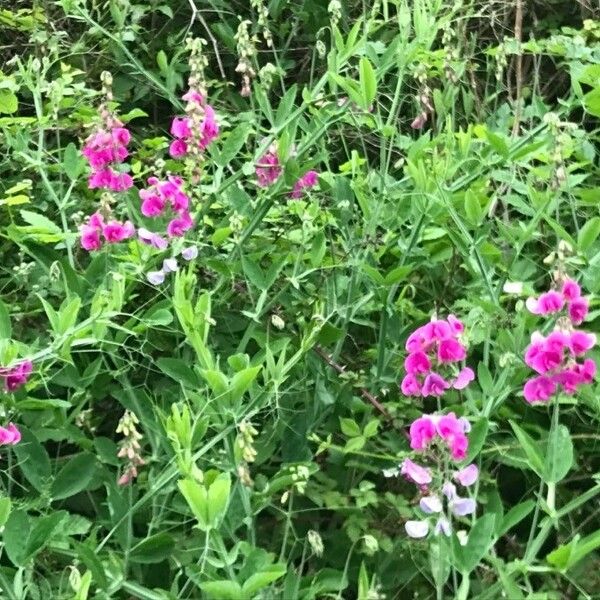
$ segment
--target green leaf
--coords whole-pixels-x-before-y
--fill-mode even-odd
[[[252,130],[251,124],[244,122],[239,125],[229,133],[222,147],[219,155],[215,162],[216,162],[218,166],[225,167],[234,159],[245,144],[249,135]]]
[[[485,417],[481,417],[472,427],[469,433],[469,447],[467,457],[464,462],[468,464],[471,462],[477,457],[485,442],[487,435],[489,426],[489,422]]]
[[[160,562],[171,555],[175,545],[174,538],[163,531],[147,538],[135,545],[131,550],[130,557],[133,562],[143,564],[151,564]]]
[[[35,488],[39,493],[43,490],[51,475],[51,466],[49,456],[44,448],[30,430],[22,426],[20,428],[22,439],[20,443],[14,447],[14,451],[17,458],[18,464],[25,477]]]
[[[86,453],[82,453],[71,459],[58,473],[53,481],[51,489],[51,497],[55,500],[59,500],[68,498],[86,489],[93,477],[96,465],[96,459],[93,454]]]
[[[479,518],[469,532],[467,542],[465,546],[460,546],[455,535],[453,541],[455,553],[459,555],[460,570],[464,573],[470,573],[475,569],[492,544],[492,539],[494,528],[494,516],[490,514],[486,514]]]
[[[29,536],[31,526],[29,518],[26,512],[22,510],[16,510],[11,513],[4,527],[3,536],[4,547],[11,562],[16,566],[22,566],[25,562],[27,555],[27,550],[26,543]]]
[[[275,127],[281,127],[290,115],[294,106],[298,88],[297,84],[293,84],[286,92],[282,98],[277,109],[275,120]]]
[[[16,112],[18,108],[18,99],[16,95],[11,91],[7,89],[0,89],[0,114],[12,114]]]
[[[27,541],[27,553],[29,557],[34,555],[41,550],[50,542],[53,535],[59,528],[62,523],[69,514],[65,511],[57,511],[46,516],[35,519],[31,532]]]
[[[370,588],[370,584],[368,574],[363,560],[359,571],[358,582],[358,600],[368,600],[368,595]]]
[[[592,245],[596,240],[600,234],[600,217],[593,217],[584,224],[580,230],[577,239],[577,248],[583,253],[587,252]]]
[[[4,302],[0,300],[0,339],[10,339],[12,334],[12,328],[11,323],[10,314]]]
[[[519,426],[514,421],[510,421],[510,424],[516,436],[528,459],[528,465],[538,476],[542,477],[544,470],[544,459],[537,443]]]
[[[374,69],[370,62],[366,57],[361,57],[359,64],[359,79],[362,95],[361,107],[366,110],[370,109],[376,96],[377,88],[376,77]]]
[[[208,494],[205,486],[191,479],[185,479],[178,482],[178,486],[181,492],[188,504],[198,523],[198,527],[204,531],[208,531],[210,527],[208,500]]]
[[[74,547],[78,557],[89,570],[92,574],[94,583],[102,589],[106,590],[109,584],[105,574],[104,567],[94,550],[93,550],[88,546],[73,540]]]
[[[10,498],[6,497],[2,497],[0,500],[0,527],[3,527],[6,523],[8,518],[11,511],[12,506]]]
[[[241,586],[237,582],[226,580],[220,580],[200,584],[200,588],[207,594],[207,600],[247,600],[247,598],[243,595]]]
[[[53,221],[42,215],[26,210],[20,210],[21,217],[38,232],[43,233],[50,233],[62,236],[62,231]]]
[[[244,598],[253,598],[257,592],[285,575],[287,568],[285,564],[276,564],[269,566],[268,570],[261,571],[250,576],[243,584],[242,591]]]
[[[194,371],[181,359],[164,357],[159,359],[158,359],[156,363],[160,370],[174,380],[178,382],[183,386],[192,389],[197,389],[201,387],[201,381]]]
[[[532,511],[535,506],[535,501],[530,499],[511,508],[507,514],[503,518],[496,530],[496,536],[501,537],[511,530],[514,526],[520,522]]]
[[[348,418],[340,418],[340,426],[343,433],[349,437],[353,437],[361,435],[361,430],[357,423],[353,420]]]
[[[234,374],[229,386],[232,401],[235,402],[241,399],[244,394],[250,387],[255,380],[261,370],[260,365],[255,367],[249,367]]]
[[[573,445],[569,431],[564,425],[560,425],[551,431],[549,435],[543,474],[543,478],[546,483],[556,483],[562,480],[567,474],[571,468],[573,463]]]
[[[547,562],[556,568],[561,571],[566,571],[571,563],[572,556],[580,538],[579,533],[567,544],[563,544],[558,547],[547,555],[546,558]]]
[[[85,162],[80,152],[74,143],[70,142],[64,150],[62,163],[65,174],[73,181],[76,181],[82,173],[85,167]]]
[[[201,373],[202,377],[206,380],[216,398],[221,397],[226,394],[229,388],[229,382],[226,376],[222,372],[214,370],[203,370]]]
[[[213,481],[208,490],[208,522],[212,528],[217,528],[219,524],[226,512],[230,494],[231,482],[229,474],[222,473]]]

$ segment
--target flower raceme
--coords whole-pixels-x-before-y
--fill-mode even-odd
[[[589,308],[589,302],[586,298],[581,296],[581,288],[575,281],[567,279],[563,282],[561,291],[551,290],[540,295],[537,299],[532,297],[528,298],[526,305],[530,312],[537,315],[546,315],[560,313],[565,307],[568,316],[573,325],[579,325],[584,321],[587,316]]]
[[[115,117],[108,117],[104,128],[100,128],[90,135],[86,141],[82,153],[89,163],[92,172],[88,180],[88,188],[93,189],[100,188],[118,192],[124,191],[133,186],[133,180],[128,173],[119,172],[114,167],[124,161],[129,155],[127,148],[131,138],[129,131]]]
[[[435,319],[414,331],[409,337],[406,343],[406,349],[409,353],[404,362],[406,374],[401,383],[402,393],[407,396],[430,396],[441,397],[448,388],[463,389],[474,379],[474,372],[468,366],[458,370],[452,364],[464,361],[467,354],[466,349],[459,339],[464,330],[464,324],[453,315],[449,315],[447,320],[441,320]]]
[[[214,109],[210,104],[206,103],[204,96],[196,91],[190,90],[182,97],[194,111],[191,112],[197,112],[203,115],[198,125],[199,130],[197,135],[199,150],[205,150],[219,135],[220,130]],[[175,117],[172,122],[170,131],[171,135],[175,138],[171,144],[169,150],[171,157],[176,158],[184,157],[189,152],[189,145],[194,135],[194,122],[192,117],[184,116],[186,117]]]
[[[575,394],[579,386],[593,382],[597,369],[595,361],[590,358],[585,358],[585,354],[596,344],[596,336],[581,330],[574,329],[574,325],[579,325],[587,315],[589,304],[588,300],[582,297],[579,284],[567,278],[562,285],[561,291],[549,290],[536,299],[530,298],[527,302],[527,308],[535,315],[546,315],[562,313],[565,308],[567,314],[561,314],[557,322],[557,328],[545,337],[539,332],[533,332],[530,345],[526,349],[524,357],[525,362],[537,375],[526,381],[523,392],[525,399],[528,403],[546,402],[560,390],[569,395]]]
[[[130,238],[135,234],[135,229],[132,223],[128,221],[122,223],[118,221],[114,220],[105,221],[104,217],[98,211],[88,218],[88,222],[81,227],[80,234],[80,239],[81,245],[85,250],[90,251],[100,250],[105,242],[111,244],[118,243]]]
[[[430,532],[432,518],[435,523],[433,527],[434,534],[450,535],[452,528],[451,521],[453,517],[461,517],[474,513],[476,509],[476,501],[472,498],[459,496],[455,483],[465,488],[472,486],[479,477],[479,469],[474,463],[456,470],[446,458],[456,462],[465,459],[468,446],[467,434],[470,430],[470,423],[464,418],[458,418],[453,412],[446,415],[423,415],[412,423],[409,431],[411,448],[435,463],[436,467],[425,467],[406,457],[400,467],[400,473],[420,488],[422,495],[419,504],[419,510],[426,515],[424,519],[406,521],[405,528],[407,534],[414,538],[423,538]]]
[[[149,187],[138,192],[142,202],[141,211],[144,216],[151,218],[163,216],[168,209],[173,217],[167,225],[167,233],[169,237],[182,237],[193,225],[193,221],[189,211],[190,198],[183,190],[183,178],[175,176],[169,176],[166,181],[161,181],[156,177],[150,177],[148,181]]]

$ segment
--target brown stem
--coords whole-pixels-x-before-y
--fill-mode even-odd
[[[392,422],[392,416],[373,394],[369,392],[366,388],[360,387],[359,389],[362,396],[365,399],[388,420]],[[328,354],[319,346],[315,346],[313,349],[322,359],[325,363],[333,369],[339,374],[343,374],[346,370],[345,367],[334,361],[332,357]]]

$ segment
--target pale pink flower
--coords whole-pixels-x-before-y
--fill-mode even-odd
[[[421,466],[406,458],[401,465],[401,474],[403,475],[418,485],[426,485],[432,482],[432,478],[430,469]]]
[[[477,481],[479,474],[479,470],[476,464],[471,464],[458,471],[454,474],[454,478],[463,486],[467,487],[473,485]]]
[[[474,372],[470,367],[465,367],[459,372],[457,376],[452,383],[452,387],[457,390],[461,390],[467,387],[470,382],[474,380],[475,376]]]

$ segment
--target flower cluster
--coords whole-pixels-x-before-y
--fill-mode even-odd
[[[156,176],[148,179],[149,188],[140,190],[139,194],[142,201],[141,211],[144,216],[153,218],[162,216],[168,206],[175,216],[170,220],[167,226],[167,233],[169,237],[182,237],[193,225],[193,220],[189,212],[189,197],[183,190],[183,178],[170,175],[166,181],[160,181]]]
[[[411,448],[423,454],[436,464],[435,468],[425,467],[406,458],[400,466],[400,473],[418,486],[422,494],[418,505],[427,518],[406,521],[405,528],[409,536],[415,538],[425,537],[429,533],[431,516],[435,518],[434,534],[443,533],[448,536],[452,531],[451,521],[452,517],[461,517],[474,513],[476,509],[475,499],[460,496],[453,481],[465,488],[471,486],[477,481],[479,474],[478,468],[474,463],[459,469],[449,466],[448,458],[455,462],[465,459],[468,446],[467,434],[470,429],[470,423],[464,418],[458,418],[453,412],[446,415],[423,415],[412,423],[409,431]]]
[[[0,377],[4,379],[4,383],[5,391],[10,392],[14,392],[25,384],[26,384],[33,370],[33,363],[29,360],[24,360],[11,367],[0,367]]]
[[[108,130],[100,128],[87,139],[82,153],[87,159],[92,170],[88,180],[88,185],[90,189],[102,188],[117,192],[125,191],[133,185],[132,177],[127,173],[117,171],[112,167],[122,162],[128,155],[127,146],[130,140],[130,132],[117,120],[112,118],[112,128]]]
[[[255,167],[255,170],[259,187],[268,187],[274,184],[279,178],[283,170],[278,157],[277,146],[274,142],[269,147],[264,155],[259,160]],[[288,195],[293,199],[300,199],[303,195],[304,190],[311,188],[317,185],[318,181],[318,173],[313,170],[309,170],[295,182],[293,189]]]
[[[414,331],[409,337],[406,343],[407,356],[404,363],[406,374],[401,383],[402,393],[407,396],[430,396],[441,397],[448,388],[463,389],[474,379],[474,373],[471,368],[465,367],[457,371],[453,364],[463,361],[466,357],[466,349],[459,339],[464,330],[464,324],[453,315],[449,315],[447,320],[441,320],[435,319]]]
[[[0,427],[0,445],[14,445],[18,444],[21,440],[21,433],[13,423],[9,423],[7,427]]]
[[[98,250],[102,247],[104,242],[111,244],[118,243],[130,238],[135,234],[135,229],[133,225],[130,221],[120,222],[113,219],[106,221],[100,213],[96,212],[89,217],[87,223],[81,226],[80,235],[81,246],[86,250],[91,251]]]
[[[90,189],[102,188],[115,192],[125,191],[133,185],[132,177],[127,173],[121,172],[115,168],[128,157],[127,147],[131,139],[130,133],[108,108],[108,104],[112,99],[112,93],[111,89],[112,77],[109,72],[103,72],[102,77],[104,101],[100,108],[101,123],[91,135],[86,140],[82,153],[87,160],[92,171],[88,181],[88,185]]]
[[[447,415],[423,415],[412,423],[409,432],[411,449],[421,452],[440,445],[448,449],[453,460],[458,461],[465,458],[468,447],[468,439],[466,435],[470,429],[470,423],[463,417],[459,418],[452,412]]]
[[[187,154],[191,143],[195,126],[197,130],[197,143],[200,150],[205,150],[218,136],[220,131],[215,112],[212,106],[206,102],[202,94],[196,91],[190,90],[182,97],[188,104],[187,112],[193,114],[185,117],[175,117],[172,122],[170,132],[175,139],[170,145],[169,152],[173,158],[181,158]]]
[[[584,356],[596,344],[596,336],[574,328],[582,322],[587,315],[589,303],[587,299],[582,297],[580,286],[574,281],[568,279],[563,282],[561,292],[552,290],[543,294],[537,299],[528,299],[527,306],[532,313],[542,315],[561,313],[566,309],[566,314],[559,316],[556,328],[546,337],[537,331],[533,333],[530,344],[525,351],[525,363],[538,374],[526,382],[523,390],[526,401],[530,403],[545,402],[561,389],[565,393],[571,395],[575,393],[580,385],[589,384],[593,382],[597,370],[595,361]]]
[[[589,302],[587,298],[581,296],[581,288],[574,280],[566,279],[563,283],[560,291],[555,290],[551,290],[540,295],[537,299],[532,297],[528,298],[526,305],[530,312],[536,315],[545,315],[561,313],[564,309],[573,325],[579,325],[584,321],[587,316],[589,308]]]
[[[141,455],[141,449],[140,442],[142,435],[138,432],[136,426],[140,423],[135,414],[128,410],[126,410],[119,422],[116,431],[118,433],[122,433],[124,437],[120,444],[120,448],[117,455],[120,458],[126,459],[127,463],[124,471],[118,481],[118,485],[125,485],[137,477],[138,473],[137,467],[145,465],[145,462]]]
[[[154,285],[159,285],[163,283],[167,275],[177,271],[179,267],[177,260],[174,258],[168,258],[163,260],[163,264],[161,270],[157,271],[151,271],[147,273],[147,278],[148,282]],[[195,259],[198,255],[198,250],[196,246],[192,246],[185,248],[181,251],[181,255],[184,260],[189,261]]]

